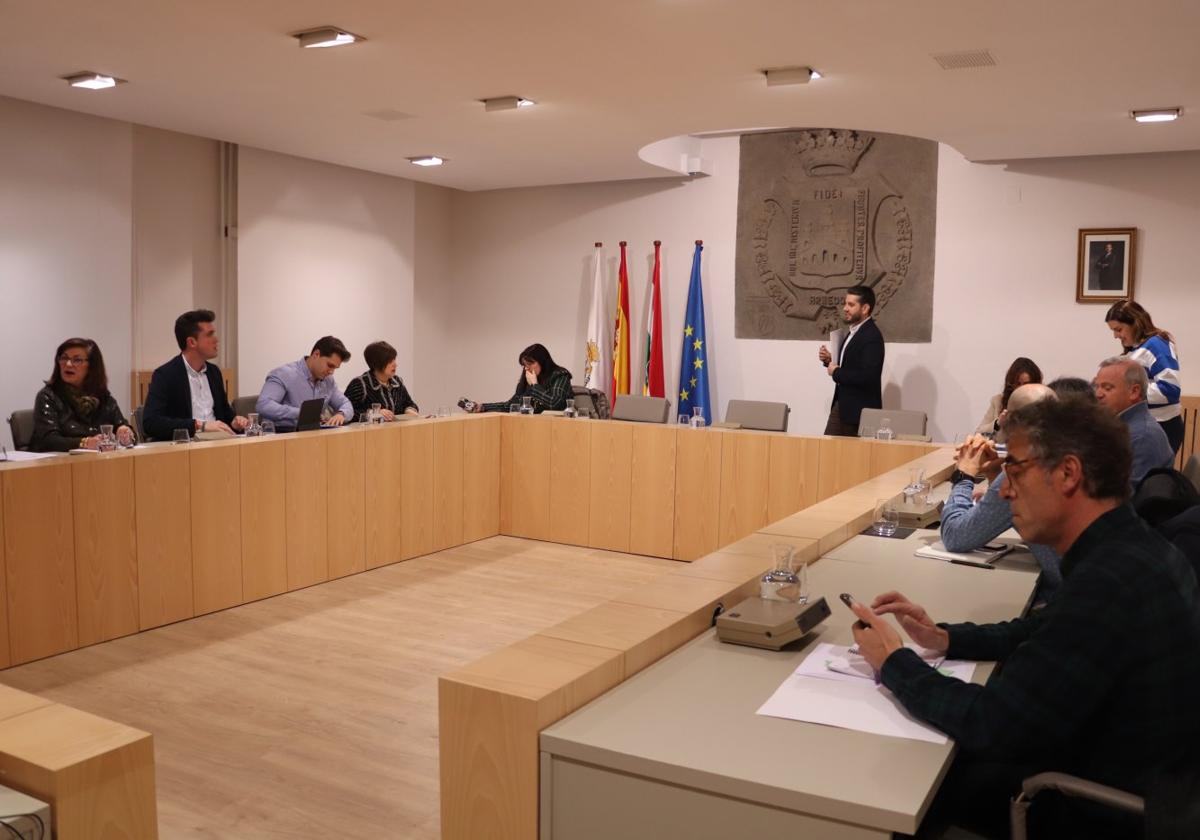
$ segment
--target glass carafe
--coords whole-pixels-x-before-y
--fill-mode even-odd
[[[777,600],[795,603],[807,603],[807,588],[806,584],[807,570],[806,564],[796,565],[794,548],[786,544],[777,544],[772,547],[774,567],[760,578],[760,597],[769,600]]]
[[[883,417],[880,421],[876,434],[876,439],[889,441],[895,439],[895,433],[891,426],[891,419],[888,417]]]

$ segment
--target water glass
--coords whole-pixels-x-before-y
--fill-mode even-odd
[[[522,414],[533,414],[534,410],[532,404],[532,398],[528,396],[523,396],[521,399],[521,406],[520,410]]]
[[[509,403],[509,414],[516,414],[523,413],[521,406],[515,403]]]
[[[262,427],[259,421],[259,414],[255,413],[248,413],[247,418],[248,424],[244,432],[245,437],[256,437],[262,434]]]
[[[449,417],[451,413],[449,407],[444,406],[440,406],[437,410],[437,417],[442,418]]]
[[[190,434],[188,429],[184,428],[180,428],[173,431],[172,440],[172,444],[185,444],[190,442]]]
[[[881,536],[893,536],[898,529],[899,515],[891,499],[879,499],[876,504],[872,531]]]
[[[678,417],[678,421],[681,426],[689,427],[691,418],[686,414],[680,413]]]
[[[702,407],[693,407],[693,415],[690,421],[692,428],[702,428],[705,424],[704,412]]]
[[[382,403],[372,403],[368,413],[368,422],[373,425],[381,424],[383,422],[382,409]]]
[[[117,448],[117,439],[112,425],[108,424],[100,425],[100,431],[99,440],[97,445],[98,451],[102,452],[115,451]]]
[[[274,435],[276,432],[276,427],[273,421],[269,420],[263,420],[260,427],[262,435]]]

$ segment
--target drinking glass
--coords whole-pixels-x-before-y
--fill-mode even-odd
[[[263,420],[260,427],[262,435],[274,435],[276,432],[276,427],[273,421],[269,420]]]
[[[521,406],[515,403],[509,403],[509,414],[516,414],[523,413]]]
[[[97,446],[99,451],[104,452],[111,451],[115,451],[117,447],[117,440],[114,431],[114,427],[110,424],[105,424],[100,426],[100,434]]]
[[[380,424],[383,422],[382,411],[382,403],[372,403],[369,410],[368,418],[370,424]]]
[[[437,416],[440,418],[449,417],[451,413],[449,407],[444,406],[440,406],[437,410]]]
[[[872,527],[873,532],[881,536],[891,536],[895,534],[898,528],[899,516],[891,499],[881,499],[876,502],[874,520]]]
[[[244,432],[245,437],[255,437],[263,434],[259,419],[260,415],[256,413],[248,413],[247,418],[248,424]]]
[[[686,427],[690,426],[690,422],[691,418],[686,414],[680,412],[678,419],[679,424]]]
[[[190,440],[190,434],[188,429],[181,428],[173,430],[172,440],[172,444],[187,444]]]

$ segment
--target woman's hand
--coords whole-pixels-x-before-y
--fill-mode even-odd
[[[394,412],[388,409],[380,408],[380,413],[384,420],[389,422],[394,420],[395,416]]]
[[[526,370],[524,376],[525,374],[525,379],[528,385],[533,386],[538,384],[537,377],[531,372],[533,371]]]
[[[99,445],[100,437],[99,435],[95,435],[84,438],[79,445],[81,449],[97,450]]]
[[[116,431],[119,444],[126,447],[132,445],[134,438],[133,430],[128,425],[121,425]]]

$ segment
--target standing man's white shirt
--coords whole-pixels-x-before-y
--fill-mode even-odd
[[[835,363],[840,366],[846,348],[857,332],[872,316],[868,316],[849,328],[848,334],[840,349],[839,357]]]
[[[216,419],[214,412],[214,401],[207,375],[207,363],[198,372],[188,363],[187,359],[181,356],[183,363],[188,374],[191,397],[192,413],[193,420],[207,421]]]

